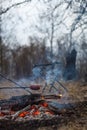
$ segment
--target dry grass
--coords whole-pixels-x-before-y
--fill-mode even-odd
[[[68,89],[69,93],[69,96],[72,100],[76,102],[77,101],[82,101],[86,100],[87,102],[87,84],[81,83],[83,82],[77,81],[79,82],[72,82],[66,83],[66,85]]]

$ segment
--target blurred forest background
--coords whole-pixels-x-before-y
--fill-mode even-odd
[[[26,34],[24,31],[24,36],[28,34],[28,37],[27,44],[21,44],[21,40],[19,41],[18,42],[18,37],[16,37],[16,32],[14,32],[16,24],[17,24],[16,20],[13,20],[14,17],[17,16],[16,11],[17,10],[21,8],[23,9],[25,8],[22,8],[27,6],[28,9],[29,5],[34,1],[32,0],[21,0],[17,1],[7,0],[1,0],[0,6],[0,73],[7,75],[14,78],[29,77],[32,73],[33,65],[38,64],[47,63],[51,63],[57,61],[62,63],[63,67],[67,66],[66,65],[66,60],[67,54],[69,54],[74,48],[77,52],[76,61],[76,69],[78,74],[78,78],[81,78],[87,81],[87,1],[85,0],[81,0],[77,1],[73,0],[54,0],[56,1],[50,0],[35,0],[40,4],[38,5],[43,5],[43,9],[42,6],[39,8],[38,19],[39,20],[34,23],[33,22],[31,27],[27,25],[27,28],[30,29],[30,33],[26,30]],[[31,29],[32,27],[35,32],[37,32],[33,35],[29,35],[31,33]],[[18,16],[17,22],[19,20],[20,21],[20,17],[23,18],[22,17],[22,12],[21,15],[19,18]],[[20,37],[21,37],[26,40],[20,32]],[[7,27],[8,24],[9,28],[9,31],[4,29],[8,28]],[[27,19],[28,20],[24,23],[29,22],[27,17]],[[11,24],[11,26],[9,26],[9,21]]]

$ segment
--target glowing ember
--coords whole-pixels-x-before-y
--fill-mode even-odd
[[[48,104],[45,102],[41,104],[41,106],[46,107],[48,107]]]
[[[64,95],[60,94],[59,94],[60,98]]]
[[[55,114],[51,111],[49,110],[45,112],[45,114],[49,114],[53,115]]]
[[[20,115],[19,113],[19,117],[26,117],[24,116],[29,115],[29,112],[26,111],[22,112]]]
[[[4,116],[5,115],[1,112],[0,111],[0,116]]]
[[[33,114],[33,116],[39,115],[40,113],[40,111],[36,110]]]
[[[30,116],[35,117],[41,114],[44,115],[42,114],[50,115],[54,115],[54,111],[53,113],[50,109],[49,111],[48,103],[46,102],[42,102],[44,103],[41,103],[37,105],[31,105],[31,107],[28,107],[30,108],[26,111],[21,112],[18,116],[19,117],[25,118],[23,117],[27,116]],[[10,110],[9,113],[4,112],[6,113],[0,112],[0,116],[4,116],[10,114],[8,115],[13,115],[16,113],[14,111]]]
[[[33,105],[29,108],[32,110],[33,109],[37,109],[35,105]]]
[[[53,115],[54,113],[48,109],[48,103],[46,102],[44,102],[38,105],[32,105],[28,111],[23,112],[18,116],[21,117],[25,117],[27,115],[32,115],[33,117],[36,116],[40,115],[42,112],[40,108],[43,108],[44,112],[42,113],[49,115]]]

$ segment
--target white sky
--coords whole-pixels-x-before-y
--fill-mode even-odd
[[[5,14],[2,15],[2,31],[3,31],[2,35],[5,41],[7,41],[5,40],[12,42],[10,43],[14,43],[15,39],[16,39],[18,43],[25,44],[29,43],[28,42],[28,40],[29,36],[36,35],[40,37],[44,37],[44,35],[36,31],[35,28],[33,28],[36,24],[37,23],[39,22],[39,18],[38,15],[42,13],[42,10],[44,10],[46,6],[42,3],[38,2],[38,0],[32,0],[32,2],[29,2],[12,8]],[[1,0],[1,5],[3,9],[4,9],[15,3],[17,3],[21,1],[24,1],[22,0]],[[70,12],[68,12],[64,15],[67,16],[69,16],[66,20],[65,21],[66,24],[69,30],[71,24],[72,24],[73,18],[75,16],[70,16],[68,15],[71,15]],[[65,33],[70,33],[68,32],[70,31],[65,29],[67,28],[63,25],[61,26],[59,26],[57,36],[61,37],[60,34],[63,35]],[[57,0],[53,1],[56,2],[56,1]],[[62,10],[64,8],[63,6]]]
[[[32,26],[37,22],[38,18],[38,13],[37,6],[39,9],[43,7],[39,4],[38,0],[32,0],[34,1],[24,4],[23,4],[14,8],[13,8],[6,13],[6,14],[2,16],[2,22],[3,36],[7,39],[9,39],[9,34],[11,39],[12,36],[14,40],[16,36],[18,42],[22,41],[20,42],[23,44],[27,43],[28,36],[33,34],[30,33],[33,33]],[[2,2],[3,8],[5,7],[6,8],[10,5],[15,2],[15,3],[17,2],[24,1],[22,0],[9,0],[9,3],[8,0],[5,0],[5,2]]]

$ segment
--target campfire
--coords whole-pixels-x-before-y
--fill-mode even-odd
[[[26,95],[11,97],[10,99],[4,100],[0,100],[0,128],[3,130],[12,130],[10,129],[17,130],[25,130],[23,129],[29,130],[29,129],[33,130],[34,127],[35,129],[41,127],[46,126],[48,127],[53,125],[57,125],[59,126],[61,124],[66,123],[67,116],[68,117],[69,117],[72,111],[72,115],[73,113],[73,107],[69,105],[71,104],[65,104],[60,101],[62,100],[64,95],[63,95],[59,93],[48,93],[41,92],[43,93],[38,92],[39,89],[41,89],[41,87],[36,85],[31,85],[30,88],[33,91],[35,91],[35,93],[28,94]]]
[[[21,119],[23,118],[27,119],[25,118],[30,119],[39,118],[48,117],[52,117],[56,114],[55,110],[53,110],[51,105],[50,104],[49,98],[50,99],[59,99],[63,96],[61,94],[59,95],[46,95],[36,94],[32,94],[32,96],[30,98],[30,104],[29,104],[25,107],[19,110],[15,111],[14,109],[15,105],[14,108],[11,104],[8,110],[7,108],[6,110],[7,106],[4,110],[3,107],[1,108],[0,113],[0,117],[4,117],[8,116],[7,117],[12,119],[13,120],[21,118]]]
[[[48,104],[46,102],[42,102],[44,103],[40,103],[39,105],[34,105],[30,106],[28,110],[23,112],[19,114],[19,117],[24,117],[28,116],[35,117],[39,117],[48,115],[49,116],[54,115],[54,112],[53,112],[48,108]]]
[[[26,95],[12,97],[9,99],[0,101],[0,126],[2,129],[3,130],[7,129],[8,130],[13,129],[13,128],[15,124],[15,129],[19,130],[19,129],[23,128],[23,130],[26,128],[27,128],[26,130],[31,127],[39,127],[39,125],[43,126],[55,124],[58,124],[58,121],[62,122],[62,117],[59,116],[62,115],[62,111],[60,110],[65,110],[65,107],[67,107],[67,105],[64,106],[64,104],[60,104],[59,101],[60,100],[62,99],[63,95],[60,90],[62,89],[67,92],[67,90],[58,80],[57,84],[54,84],[54,82],[51,84],[46,84],[43,86],[37,84],[26,86],[22,86],[16,82],[2,75],[2,77],[12,82],[19,87],[4,87],[4,89],[23,89],[27,91],[29,93]],[[3,87],[0,88],[1,89],[3,89]],[[53,102],[56,101],[56,103]],[[60,85],[60,89],[59,88]],[[4,125],[5,123],[5,127]]]

